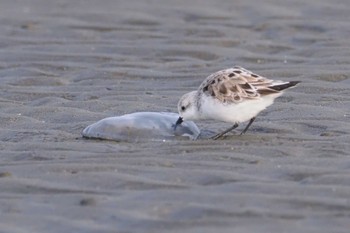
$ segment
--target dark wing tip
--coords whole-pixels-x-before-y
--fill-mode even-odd
[[[290,82],[283,84],[279,85],[271,86],[268,88],[278,91],[282,91],[282,90],[296,86],[297,84],[301,82],[302,81],[290,81]]]
[[[289,83],[293,86],[294,86],[300,83],[302,81],[290,81]]]

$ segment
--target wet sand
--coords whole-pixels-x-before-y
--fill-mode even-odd
[[[350,6],[346,0],[332,1],[264,1],[218,1],[214,0],[194,1],[192,5],[186,1],[108,1],[53,1],[37,0],[19,1],[5,0],[0,2],[0,128],[0,232],[224,232],[267,232],[348,233],[350,228],[350,144],[350,77],[350,25],[349,18]],[[181,139],[132,143],[82,139],[80,132],[88,125],[106,117],[141,111],[175,111],[179,96],[196,88],[208,74],[234,65],[239,65],[272,79],[301,80],[301,85],[289,91],[259,116],[246,135],[242,137],[232,134],[220,141],[203,140],[193,141]],[[229,126],[218,122],[196,122],[201,129],[220,131]]]

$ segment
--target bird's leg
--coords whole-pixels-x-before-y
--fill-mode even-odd
[[[233,126],[222,132],[217,134],[212,137],[211,138],[211,139],[216,140],[218,139],[227,133],[234,129],[238,127],[238,125],[236,122]]]
[[[248,129],[250,126],[254,121],[256,117],[252,117],[254,118],[251,118],[248,124],[245,128],[241,133],[240,135],[241,135],[245,134]]]

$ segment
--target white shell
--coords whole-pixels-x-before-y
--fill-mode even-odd
[[[82,133],[83,137],[89,138],[104,139],[120,141],[133,141],[159,139],[167,139],[176,136],[184,136],[194,140],[198,138],[200,131],[194,122],[190,121],[185,121],[174,130],[174,125],[179,116],[177,113],[165,112],[138,112],[119,116],[106,118],[86,127]]]

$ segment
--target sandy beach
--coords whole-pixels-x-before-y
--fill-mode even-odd
[[[223,233],[240,232],[269,233],[273,232],[300,233],[348,233],[350,228],[350,24],[349,18],[350,4],[345,0],[276,1],[228,1],[207,0],[190,2],[185,0],[167,1],[156,0],[138,1],[89,0],[83,1],[1,0],[0,7],[0,233],[45,232],[110,232],[127,233],[142,232]],[[232,133],[218,141],[203,139],[195,141],[176,138],[172,140],[147,140],[136,143],[83,139],[80,133],[86,126],[103,118],[141,111],[174,112],[180,96],[198,87],[205,77],[214,72],[235,65],[239,65],[271,79],[303,81],[298,87],[289,90],[270,107],[260,114],[245,136]],[[218,132],[230,126],[216,121],[197,121],[200,129]]]

